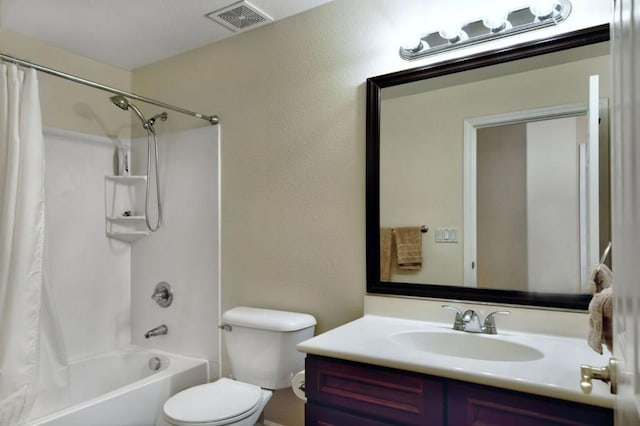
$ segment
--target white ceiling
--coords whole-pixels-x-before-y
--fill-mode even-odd
[[[237,2],[237,0],[0,0],[0,28],[16,32],[44,42],[111,65],[131,70],[238,34],[203,16]],[[253,5],[276,21],[332,1],[328,0],[247,0]]]

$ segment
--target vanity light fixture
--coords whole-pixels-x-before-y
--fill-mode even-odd
[[[512,10],[495,10],[489,11],[480,19],[464,24],[453,24],[434,32],[421,35],[409,40],[400,47],[399,54],[404,60],[413,60],[440,53],[445,50],[464,47],[495,39],[522,33],[556,25],[564,21],[570,15],[572,6],[569,0],[532,0],[529,7],[522,7]]]

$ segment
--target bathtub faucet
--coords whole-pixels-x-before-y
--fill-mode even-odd
[[[147,339],[154,336],[165,335],[168,333],[168,329],[166,325],[163,324],[148,331],[143,336]]]

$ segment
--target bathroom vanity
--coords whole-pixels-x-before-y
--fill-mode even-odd
[[[613,425],[613,413],[610,409],[480,385],[428,375],[320,356],[308,356],[306,364],[306,387],[307,401],[305,419],[305,425],[386,425],[391,424],[414,425],[470,425],[475,424],[506,425],[589,425],[600,426]]]
[[[593,392],[587,396],[580,389],[580,364],[605,365],[607,358],[590,350],[583,338],[543,334],[506,328],[493,336],[453,330],[450,323],[365,314],[365,316],[300,344],[297,349],[307,353],[305,372],[306,412],[306,425],[470,425],[475,424],[506,425],[613,425],[613,399],[606,384],[593,382]],[[551,321],[564,320],[553,316],[567,313],[547,313]]]

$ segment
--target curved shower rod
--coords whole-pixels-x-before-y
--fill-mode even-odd
[[[125,97],[161,107],[208,121],[210,124],[215,125],[219,123],[219,117],[215,115],[207,115],[198,113],[149,98],[127,92],[89,80],[66,73],[14,57],[0,52],[0,59],[12,63],[30,68],[68,80]]]

